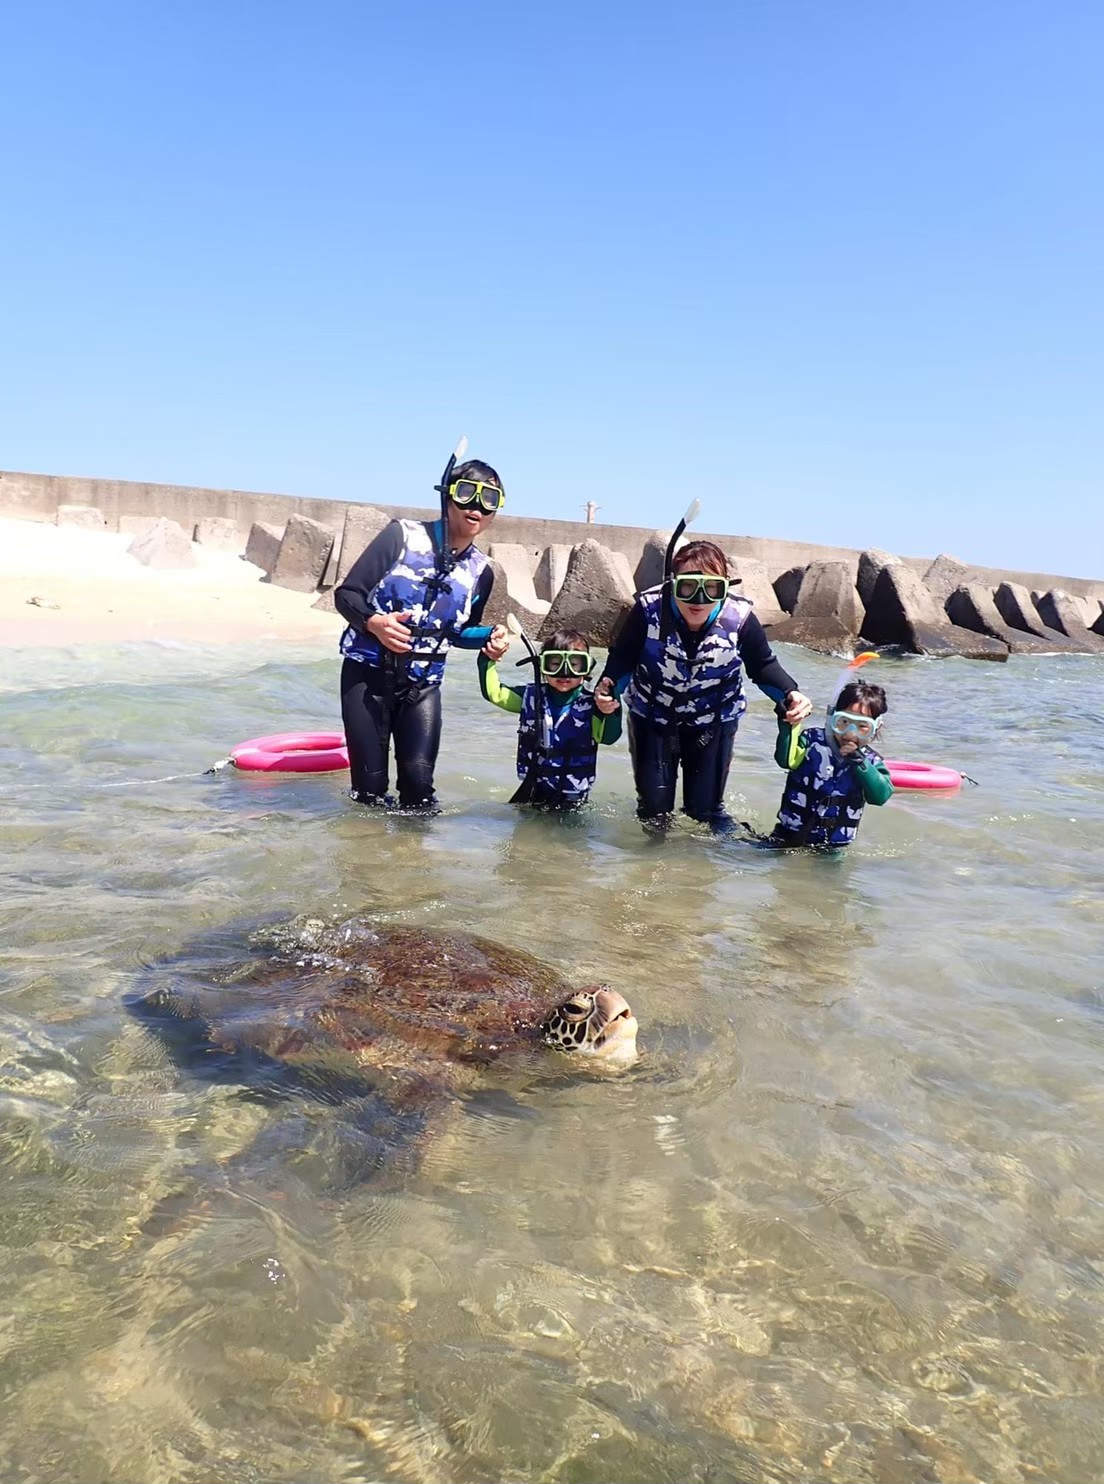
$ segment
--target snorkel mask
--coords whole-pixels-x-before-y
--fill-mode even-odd
[[[595,664],[594,656],[587,651],[571,650],[555,650],[549,649],[540,651],[539,664],[541,676],[553,678],[569,678],[582,680],[589,676]]]
[[[832,711],[829,717],[829,729],[838,741],[846,741],[853,737],[862,745],[872,742],[878,732],[881,718],[872,718],[865,715],[844,710]]]
[[[500,486],[486,482],[467,479],[461,479],[448,484],[448,497],[457,507],[466,508],[477,504],[486,514],[494,514],[502,508],[505,502],[505,494]]]
[[[704,573],[680,573],[672,576],[673,595],[676,600],[692,605],[714,605],[723,601],[729,592],[730,582],[727,577]]]

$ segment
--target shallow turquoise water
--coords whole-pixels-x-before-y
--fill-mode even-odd
[[[202,771],[247,735],[335,723],[337,661],[325,650],[267,646],[250,652],[170,646],[5,653],[0,788],[0,1476],[7,1480],[661,1480],[1072,1479],[1104,1474],[1101,1357],[1104,1352],[1104,789],[1099,761],[1104,662],[1090,658],[881,663],[891,705],[888,753],[958,765],[982,784],[950,798],[903,796],[868,816],[847,859],[776,857],[683,828],[658,845],[635,825],[625,748],[604,754],[595,804],[584,820],[524,818],[511,809],[513,728],[479,699],[470,662],[451,665],[438,820],[381,819],[347,804],[339,777],[269,778]],[[535,951],[580,981],[610,979],[638,1010],[645,1060],[618,1081],[530,1077],[512,1088],[513,1106],[474,1102],[438,1129],[418,1169],[383,1188],[328,1189],[323,1109],[315,1159],[277,1149],[284,1111],[187,1076],[120,1007],[152,964],[208,930],[306,912],[465,927]],[[739,816],[768,827],[780,796],[770,706],[757,700],[741,732],[729,801]],[[789,665],[820,699],[839,666],[794,652]],[[269,1164],[237,1154],[273,1147]]]

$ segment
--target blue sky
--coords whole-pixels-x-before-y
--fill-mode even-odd
[[[704,529],[888,548],[1037,570],[1104,577],[1104,184],[1104,5],[1003,0],[731,0],[727,3],[355,3],[207,0],[64,4],[13,0],[0,17],[0,467],[400,502],[424,501],[457,434],[502,471],[512,512],[577,517],[592,498],[606,521],[669,526],[696,492]]]

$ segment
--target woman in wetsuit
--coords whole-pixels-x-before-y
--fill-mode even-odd
[[[351,798],[363,804],[388,805],[389,747],[394,740],[399,801],[401,808],[433,811],[437,806],[433,780],[441,733],[440,688],[449,647],[482,649],[490,659],[501,659],[510,644],[506,629],[480,622],[495,579],[485,556],[474,544],[505,501],[497,471],[479,460],[452,466],[443,501],[448,531],[441,521],[393,520],[365,549],[334,594],[336,607],[349,624],[342,636],[341,703],[350,762]]]
[[[677,774],[683,768],[683,812],[719,833],[728,833],[734,825],[723,804],[735,735],[745,706],[743,672],[775,702],[787,722],[797,722],[809,715],[813,707],[775,657],[749,600],[731,595],[727,561],[723,551],[711,541],[689,542],[673,559],[671,580],[639,594],[609,655],[597,694],[616,694],[627,685],[629,739],[640,818],[651,828],[666,828],[674,809]]]

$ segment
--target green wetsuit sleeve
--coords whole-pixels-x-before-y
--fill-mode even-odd
[[[611,745],[618,741],[622,734],[622,721],[623,707],[606,716],[595,707],[592,718],[592,737],[597,744]]]
[[[778,728],[778,736],[774,755],[777,765],[785,771],[791,771],[803,762],[807,753],[807,744],[804,738],[804,733],[800,725],[788,723],[779,717]]]
[[[523,688],[516,688],[503,685],[499,679],[496,664],[480,653],[477,663],[481,690],[484,700],[509,713],[518,714],[522,711],[523,695]]]
[[[876,762],[863,757],[856,759],[855,764],[865,801],[873,805],[879,806],[885,804],[894,792],[893,785],[885,763],[880,760]]]

